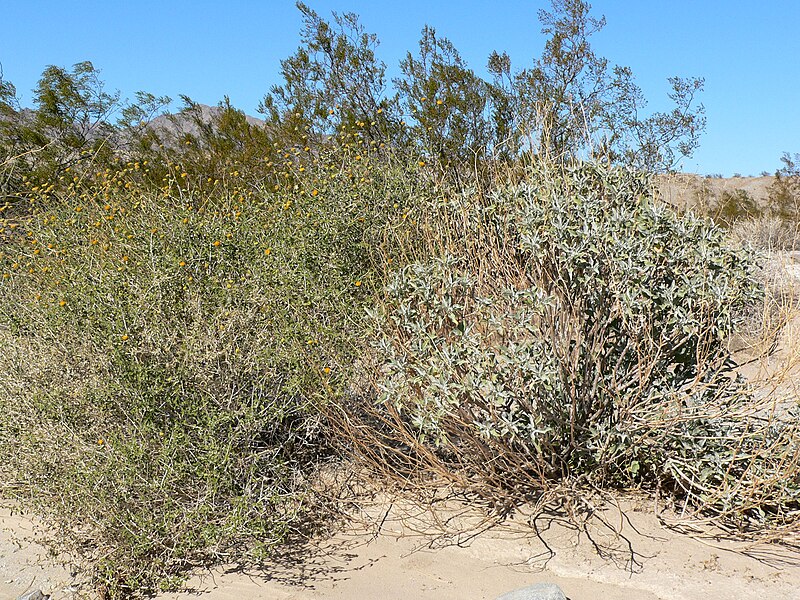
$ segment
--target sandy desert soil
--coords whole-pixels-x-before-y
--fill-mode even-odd
[[[397,600],[491,600],[503,592],[539,582],[557,583],[571,600],[729,600],[744,599],[797,600],[800,596],[800,555],[777,546],[755,546],[677,533],[663,527],[648,501],[626,501],[623,512],[611,508],[604,514],[619,534],[596,522],[581,533],[557,520],[539,519],[541,539],[520,518],[483,532],[441,537],[418,532],[435,529],[428,513],[398,504],[381,503],[370,508],[373,522],[383,520],[378,532],[375,527],[353,526],[321,545],[303,549],[304,564],[276,563],[261,571],[217,570],[199,573],[190,580],[188,592],[163,594],[157,600],[232,600],[237,599],[313,600],[366,599]],[[29,587],[39,588],[56,600],[76,597],[77,584],[66,567],[59,565],[35,542],[42,534],[29,519],[3,511],[0,538],[0,598],[15,598]]]
[[[64,564],[48,552],[42,544],[46,531],[37,520],[14,511],[4,505],[0,510],[0,599],[14,599],[29,589],[39,589],[52,595],[53,600],[74,597],[79,588],[79,581],[73,577],[69,564]]]
[[[253,598],[292,600],[363,598],[393,600],[445,600],[492,599],[507,591],[539,582],[557,583],[571,600],[732,600],[740,598],[791,600],[800,599],[800,556],[775,546],[754,546],[688,536],[664,528],[648,503],[626,502],[623,512],[611,509],[605,514],[621,536],[597,522],[581,533],[558,521],[539,520],[541,539],[522,523],[510,522],[473,537],[468,534],[443,538],[417,533],[434,528],[429,519],[392,505],[378,534],[352,531],[339,533],[314,561],[305,579],[296,579],[297,571],[280,571],[271,579],[259,573],[217,572],[192,581],[194,592],[164,595],[159,600],[187,600],[198,597],[214,600]]]

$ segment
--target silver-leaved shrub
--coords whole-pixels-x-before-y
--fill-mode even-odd
[[[497,190],[469,206],[464,237],[482,232],[491,247],[457,253],[451,247],[439,257],[414,263],[398,271],[386,287],[385,303],[371,313],[378,332],[376,343],[382,366],[380,403],[401,413],[420,442],[474,470],[494,469],[495,462],[519,466],[516,473],[505,473],[500,479],[541,481],[574,477],[620,484],[676,478],[671,457],[698,457],[732,430],[707,416],[747,400],[747,389],[732,372],[727,342],[745,309],[759,299],[753,256],[727,245],[723,231],[693,215],[680,215],[654,200],[648,178],[631,171],[595,165],[582,165],[571,169],[531,172],[524,183]],[[494,277],[484,258],[494,253],[514,263],[516,278]]]

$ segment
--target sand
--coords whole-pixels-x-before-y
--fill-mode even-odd
[[[29,589],[39,589],[52,595],[53,600],[74,597],[79,588],[79,581],[73,577],[70,565],[64,564],[46,550],[43,543],[47,531],[36,519],[23,515],[5,506],[0,508],[0,600],[16,598]]]
[[[800,555],[776,545],[754,546],[740,543],[684,534],[665,528],[647,500],[625,501],[621,510],[610,509],[604,514],[621,536],[596,521],[580,533],[558,520],[539,519],[541,538],[520,517],[485,531],[442,536],[430,533],[435,528],[428,514],[408,505],[380,502],[369,509],[373,526],[350,525],[328,540],[302,550],[304,563],[272,564],[261,570],[244,571],[221,568],[197,573],[188,583],[189,592],[161,594],[157,600],[237,600],[242,598],[288,600],[380,599],[385,600],[492,600],[504,592],[538,582],[550,582],[559,585],[571,600],[730,600],[740,599],[800,600]],[[39,588],[56,600],[76,597],[77,580],[36,542],[44,534],[32,519],[5,511],[0,514],[0,598],[15,598],[30,587]],[[379,530],[374,524],[384,518]]]
[[[236,598],[273,598],[281,600],[329,599],[442,600],[493,599],[505,592],[537,582],[557,583],[570,599],[637,600],[729,600],[743,598],[781,600],[800,599],[800,556],[776,546],[754,546],[693,537],[663,528],[650,506],[628,502],[623,513],[613,509],[605,513],[624,538],[597,522],[580,533],[558,521],[540,520],[541,539],[519,519],[480,533],[445,538],[418,533],[432,524],[392,505],[379,533],[364,531],[340,532],[315,558],[304,578],[296,579],[297,572],[279,570],[272,578],[262,573],[215,572],[191,582],[196,592],[164,595],[159,600],[188,600],[200,596],[212,600],[232,600]]]

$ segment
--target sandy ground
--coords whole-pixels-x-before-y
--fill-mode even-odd
[[[240,599],[311,600],[358,599],[404,600],[492,600],[502,593],[537,582],[557,583],[571,600],[730,600],[743,599],[800,600],[800,556],[776,546],[749,547],[743,544],[689,536],[664,528],[648,504],[627,502],[623,511],[609,510],[605,515],[618,534],[597,522],[581,533],[557,520],[539,519],[540,538],[520,519],[477,533],[437,536],[418,532],[434,528],[429,515],[386,503],[372,507],[373,522],[383,520],[381,528],[358,526],[339,533],[326,543],[302,550],[304,564],[277,562],[260,571],[246,572],[222,569],[198,574],[189,581],[189,591],[161,595],[157,600],[236,600]],[[68,568],[57,564],[36,541],[43,534],[30,519],[3,511],[0,545],[0,598],[15,598],[30,587],[39,588],[56,600],[75,598],[78,587]]]
[[[39,589],[52,595],[53,600],[74,597],[79,588],[79,582],[72,576],[70,566],[63,564],[48,552],[42,544],[46,531],[36,520],[13,511],[7,507],[0,507],[0,599],[6,600],[16,598],[29,589]]]
[[[160,600],[259,598],[285,600],[337,599],[440,600],[493,599],[505,592],[537,582],[557,583],[571,600],[595,599],[612,600],[730,600],[743,599],[800,600],[800,556],[774,546],[750,547],[740,544],[695,538],[664,529],[650,506],[627,503],[623,512],[611,509],[605,514],[619,535],[598,522],[580,533],[558,521],[539,520],[540,538],[525,524],[512,522],[477,534],[438,537],[417,533],[432,528],[432,522],[391,505],[379,532],[341,532],[314,560],[304,579],[296,579],[297,571],[278,571],[270,578],[261,573],[217,572],[191,582],[194,592],[163,595]]]

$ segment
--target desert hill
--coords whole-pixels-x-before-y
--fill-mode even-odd
[[[706,212],[714,212],[709,210],[718,204],[724,193],[735,194],[741,190],[760,207],[765,207],[768,201],[768,191],[775,179],[771,176],[722,178],[689,173],[677,173],[657,176],[656,180],[662,199],[668,203],[679,208],[691,208]]]

